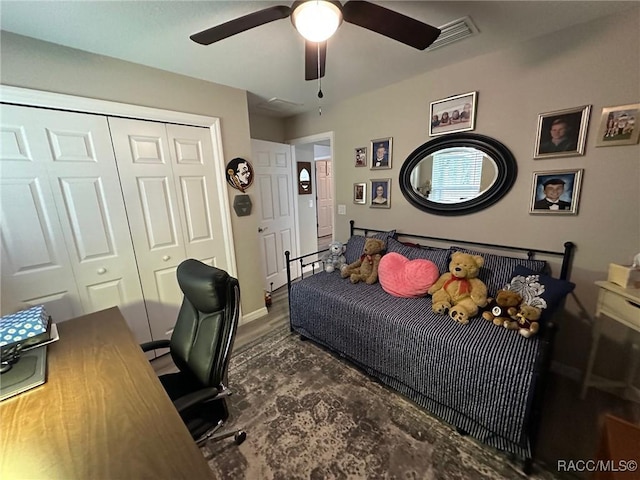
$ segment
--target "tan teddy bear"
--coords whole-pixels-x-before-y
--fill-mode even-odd
[[[516,314],[512,316],[512,320],[506,321],[504,323],[504,327],[508,329],[518,330],[521,335],[528,338],[536,334],[539,330],[539,320],[541,316],[541,309],[537,307],[526,304],[522,304]]]
[[[381,253],[385,246],[385,241],[373,238],[367,238],[363,250],[363,255],[356,261],[350,264],[342,266],[341,273],[342,278],[350,277],[351,283],[357,283],[363,281],[370,285],[374,283],[378,280],[378,268],[381,257]]]
[[[492,321],[496,325],[503,326],[506,321],[511,321],[512,317],[516,315],[518,311],[518,307],[523,300],[521,295],[514,291],[502,289],[498,291],[495,299],[491,298],[486,299],[488,300],[487,306],[483,309],[482,317],[488,321]]]
[[[457,251],[452,254],[448,272],[442,274],[436,283],[428,290],[428,294],[432,295],[432,308],[435,313],[442,314],[448,313],[452,319],[462,324],[467,324],[470,318],[477,314],[479,308],[487,305],[487,289],[485,284],[477,277],[480,269],[484,263],[484,259],[478,255],[473,255]]]

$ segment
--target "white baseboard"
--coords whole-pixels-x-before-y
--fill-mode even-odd
[[[563,364],[556,361],[552,361],[551,366],[551,371],[560,375],[571,379],[577,382],[581,382],[583,377],[583,373],[580,369]]]
[[[260,318],[268,314],[268,311],[266,307],[263,307],[250,313],[246,315],[243,314],[241,319],[240,320],[239,325],[242,325],[250,322]]]

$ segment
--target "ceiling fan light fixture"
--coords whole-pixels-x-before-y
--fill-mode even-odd
[[[332,36],[343,21],[342,13],[339,7],[335,3],[324,0],[310,0],[297,5],[291,15],[292,22],[300,34],[306,39],[312,42],[323,42]]]

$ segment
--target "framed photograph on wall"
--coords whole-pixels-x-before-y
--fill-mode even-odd
[[[475,129],[475,123],[477,96],[477,92],[472,92],[450,97],[430,103],[430,119],[429,136],[435,136],[457,132],[470,131]]]
[[[353,202],[356,204],[366,204],[367,200],[366,193],[366,183],[354,183],[353,186],[354,191],[353,192]]]
[[[374,170],[377,169],[390,169],[392,166],[392,137],[386,137],[388,138],[383,138],[372,140],[370,145],[371,153],[371,160],[370,169]]]
[[[354,156],[355,162],[355,166],[358,167],[366,167],[367,165],[367,148],[365,147],[357,147],[359,148],[355,148]]]
[[[375,208],[390,208],[390,203],[391,199],[390,194],[391,178],[387,178],[385,179],[374,179],[370,180],[370,207]]]
[[[538,119],[534,153],[534,159],[538,159],[584,155],[591,104],[583,106],[540,114]]]
[[[640,127],[637,123],[640,119],[640,103],[634,104],[603,108],[601,116],[596,147],[624,145],[633,145],[637,144],[640,137]]]
[[[545,214],[576,215],[578,210],[578,205],[580,193],[581,180],[583,171],[581,168],[574,170],[565,170],[538,172],[534,172],[533,177],[530,210],[530,214]]]

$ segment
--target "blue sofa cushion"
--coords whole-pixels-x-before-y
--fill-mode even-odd
[[[554,278],[542,273],[537,272],[521,265],[514,269],[508,289],[518,292],[523,298],[523,302],[542,309],[541,322],[547,321],[553,314],[556,309],[560,306],[567,295],[574,290],[575,284],[568,281]]]

